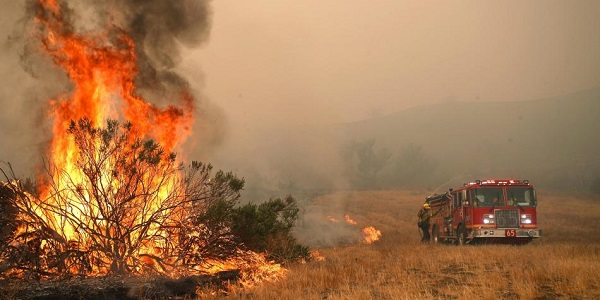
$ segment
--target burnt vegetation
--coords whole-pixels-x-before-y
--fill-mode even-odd
[[[188,164],[178,163],[175,153],[167,153],[157,142],[137,138],[133,125],[108,120],[106,128],[95,128],[89,120],[84,119],[71,123],[68,132],[79,150],[75,170],[59,170],[48,163],[41,185],[47,189],[38,196],[26,191],[34,185],[29,181],[18,181],[9,164],[1,169],[6,180],[0,187],[0,278],[59,278],[103,274],[123,275],[148,274],[188,274],[209,268],[212,262],[225,260],[242,250],[266,251],[270,258],[283,262],[306,256],[309,250],[297,243],[290,232],[299,211],[291,195],[284,200],[274,199],[260,205],[250,204],[239,206],[240,194],[246,181],[230,172],[215,171],[211,165],[198,162]]]

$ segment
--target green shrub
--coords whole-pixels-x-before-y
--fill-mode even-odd
[[[292,236],[292,230],[295,222],[298,216],[299,209],[293,196],[288,196],[283,200],[278,198],[267,201],[258,205],[251,203],[244,205],[233,210],[233,224],[232,229],[236,237],[250,250],[268,253],[267,257],[281,263],[285,263],[303,258],[308,258],[309,254],[308,248],[297,243],[296,239]]]

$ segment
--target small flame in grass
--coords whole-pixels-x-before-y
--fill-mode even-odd
[[[233,291],[237,289],[246,289],[255,287],[263,282],[274,282],[284,278],[287,274],[288,270],[281,266],[281,265],[267,259],[263,253],[258,253],[251,251],[245,251],[238,249],[238,250],[235,256],[225,261],[220,262],[216,261],[209,262],[210,266],[206,266],[213,273],[232,270],[240,270],[240,277],[237,281],[237,284],[232,284],[228,286],[228,290]],[[200,295],[205,294],[202,287],[200,287],[196,294]]]
[[[326,258],[320,254],[319,250],[317,249],[312,251],[311,250],[310,255],[311,259],[315,261],[325,261]]]
[[[381,235],[380,231],[371,226],[362,229],[362,232],[364,237],[364,241],[366,244],[370,244],[380,239]]]
[[[382,235],[380,230],[378,230],[372,226],[362,228],[362,232],[364,239],[365,244],[370,244],[380,239],[381,235]],[[352,219],[348,213],[344,214],[344,219],[347,224],[354,225],[359,225],[357,224],[359,223]],[[337,223],[340,222],[339,220],[329,215],[328,214],[327,218],[329,221]]]
[[[284,268],[279,264],[277,264],[272,261],[268,261],[262,253],[249,252],[249,256],[246,256],[244,261],[239,263],[238,265],[244,263],[248,265],[242,268],[242,274],[239,283],[245,288],[251,288],[263,282],[274,282],[279,280],[287,274],[288,270]]]
[[[241,274],[241,278],[239,281],[243,287],[253,286],[263,281],[275,281],[283,277],[287,273],[287,269],[283,268],[280,264],[267,260],[264,253],[259,253],[252,251],[246,251],[238,249],[235,255],[228,259],[223,261],[213,260],[208,260],[200,271],[201,271],[211,274],[215,274],[223,271],[240,270]]]
[[[328,215],[327,218],[328,220],[335,223],[339,222],[340,221],[336,218],[332,216]]]
[[[353,225],[357,225],[358,223],[352,219],[350,217],[348,213],[347,215],[346,213],[345,218],[346,223]]]
[[[225,286],[198,286],[196,293],[198,299],[211,298],[221,295],[225,295],[232,293],[241,292],[254,287],[265,281],[270,282],[274,282],[284,278],[287,274],[288,270],[284,268],[280,265],[266,259],[264,254],[251,251],[246,251],[238,249],[235,256],[225,261],[212,261],[208,262],[210,270],[214,273],[233,270],[240,270],[240,277],[234,282],[225,282]]]

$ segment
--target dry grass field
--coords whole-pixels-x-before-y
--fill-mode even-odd
[[[525,246],[498,245],[469,245],[465,246],[420,244],[415,215],[428,191],[366,191],[362,192],[343,192],[317,197],[311,203],[320,207],[324,214],[330,209],[334,213],[339,213],[340,207],[361,225],[374,226],[382,232],[381,240],[370,245],[357,242],[318,249],[324,260],[288,266],[289,271],[286,277],[278,282],[266,283],[252,289],[234,289],[227,295],[218,298],[241,299],[600,299],[600,202],[598,198],[559,196],[538,192],[539,202],[539,222],[545,236]]]

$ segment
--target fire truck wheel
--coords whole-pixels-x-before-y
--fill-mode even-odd
[[[457,231],[457,242],[459,246],[462,246],[466,244],[466,241],[467,233],[465,228],[464,225],[460,225]]]
[[[439,242],[439,229],[437,225],[434,225],[432,230],[432,234],[431,238],[434,244],[438,244]]]

